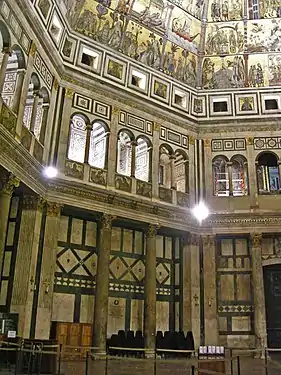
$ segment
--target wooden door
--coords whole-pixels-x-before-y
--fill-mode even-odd
[[[63,344],[63,358],[70,360],[78,360],[86,356],[87,349],[82,347],[91,347],[92,339],[92,324],[74,323],[57,323],[56,330],[56,338],[59,344]]]
[[[272,348],[276,348],[281,346],[281,265],[272,265],[264,268],[264,284],[265,294],[266,316],[267,329],[268,341],[268,346]]]

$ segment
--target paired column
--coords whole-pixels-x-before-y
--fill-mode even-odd
[[[42,105],[42,109],[41,126],[39,140],[42,145],[46,144],[45,143],[46,127],[47,127],[49,110],[50,105],[49,103],[45,103]]]
[[[86,140],[85,150],[84,159],[84,163],[87,164],[89,163],[89,158],[90,144],[91,138],[92,124],[87,124],[86,127],[86,133],[87,131]]]
[[[132,141],[131,144],[131,177],[135,177],[136,161],[136,151],[137,141]]]
[[[70,126],[70,121],[72,108],[72,104],[74,93],[73,89],[66,88],[65,91],[64,103],[63,107],[62,120],[61,124],[60,135],[58,151],[57,160],[57,166],[60,171],[64,171],[65,167],[66,153],[67,152],[68,138]]]
[[[1,95],[3,90],[5,79],[6,71],[8,63],[8,60],[12,53],[12,51],[10,47],[4,47],[2,51],[3,56],[0,70],[0,93]]]
[[[101,221],[100,235],[98,259],[97,266],[96,285],[95,298],[94,313],[93,336],[93,345],[96,349],[95,350],[96,354],[102,356],[106,355],[107,326],[108,318],[108,308],[109,286],[109,265],[111,248],[112,226],[112,221],[116,218],[108,214],[104,214]]]
[[[265,297],[264,292],[263,272],[262,265],[262,235],[258,233],[253,233],[250,235],[251,239],[251,245],[252,267],[252,280],[254,300],[254,327],[256,339],[256,348],[262,349],[262,355],[264,349],[266,345],[266,338],[267,334],[266,329]]]
[[[39,244],[42,215],[42,201],[39,196],[28,195],[23,198],[23,205],[22,209],[20,229],[14,278],[13,285],[11,305],[11,312],[19,314],[18,331],[18,336],[25,338],[29,338],[31,319],[33,296],[36,289],[38,287],[35,282],[35,277],[37,254]]]
[[[30,131],[34,134],[36,124],[37,114],[40,97],[38,90],[37,92],[34,92],[34,96],[32,110],[31,118],[30,123]]]
[[[36,44],[32,43],[29,54],[27,64],[26,71],[23,80],[22,88],[19,100],[17,114],[18,114],[17,121],[16,134],[18,138],[19,139],[20,139],[22,126],[23,126],[23,120],[25,107],[27,98],[30,81],[33,70],[34,60],[36,52]]]
[[[174,154],[170,155],[170,163],[171,179],[171,189],[176,190],[175,173],[175,164],[176,156],[177,155]]]
[[[145,273],[144,290],[145,294],[144,299],[144,327],[145,347],[146,351],[145,353],[146,357],[154,357],[155,352],[155,348],[156,320],[156,242],[157,226],[150,223],[146,235],[146,248],[145,269]]]
[[[229,188],[229,196],[233,196],[233,190],[232,175],[232,162],[227,162],[228,172]]]
[[[19,186],[20,180],[12,174],[8,174],[10,175],[4,177],[0,182],[0,270],[2,270],[3,259],[5,246],[6,234],[10,207],[11,199],[14,189]],[[1,273],[0,276],[1,278]]]
[[[17,72],[17,81],[15,91],[13,98],[13,102],[12,106],[13,112],[18,113],[22,93],[23,85],[25,74],[26,73],[25,69],[19,69]]]
[[[204,310],[205,314],[204,318],[205,334],[205,345],[218,345],[218,332],[217,311],[216,288],[216,240],[215,236],[211,235],[207,235],[203,237],[203,254],[204,252],[203,261],[204,287]]]
[[[111,124],[109,141],[107,145],[108,151],[108,163],[107,161],[108,169],[107,184],[110,186],[115,186],[115,182],[116,162],[117,154],[116,150],[117,146],[118,122],[119,122],[120,109],[115,107],[112,111],[112,117]]]
[[[35,281],[39,290],[37,310],[37,315],[35,319],[36,324],[35,331],[35,339],[49,339],[50,334],[51,318],[53,294],[54,275],[55,273],[58,238],[60,219],[61,205],[54,202],[46,202],[46,220],[45,224],[43,250],[39,246],[38,254],[37,265],[41,263],[41,273],[36,275]]]
[[[247,152],[248,172],[248,187],[250,195],[250,204],[251,208],[257,207],[258,205],[258,193],[257,178],[256,171],[255,154],[253,142],[253,138],[248,138],[247,141]]]

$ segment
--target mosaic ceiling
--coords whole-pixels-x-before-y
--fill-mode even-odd
[[[163,72],[172,77],[190,86],[201,86],[207,89],[215,89],[249,87],[278,86],[281,82],[281,7],[281,0],[213,0],[209,1],[200,0],[60,0],[60,6],[71,27],[77,32],[133,59],[144,65]]]

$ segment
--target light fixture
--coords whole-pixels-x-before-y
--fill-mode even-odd
[[[200,223],[204,220],[209,216],[209,212],[208,208],[205,204],[205,203],[201,201],[192,209],[192,213],[193,215]]]
[[[56,168],[52,166],[49,166],[45,168],[43,174],[44,172],[44,175],[48,178],[54,178],[56,177],[58,172]]]

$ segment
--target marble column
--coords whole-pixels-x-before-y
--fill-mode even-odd
[[[135,177],[136,163],[136,149],[137,143],[136,141],[132,141],[131,144],[131,177]]]
[[[154,357],[155,352],[155,348],[156,340],[155,342],[156,328],[156,242],[157,226],[150,223],[146,235],[146,251],[145,264],[144,299],[144,327],[145,347],[146,351],[145,353],[146,357]]]
[[[254,301],[254,328],[256,339],[256,348],[263,350],[261,351],[262,356],[264,349],[267,344],[266,318],[265,307],[264,281],[263,280],[262,255],[262,235],[259,233],[251,233],[250,237],[251,241],[252,270],[252,282]]]
[[[87,132],[86,139],[85,151],[84,158],[84,163],[87,164],[89,163],[89,158],[90,144],[91,138],[92,124],[86,124],[86,134]]]
[[[112,111],[112,117],[110,129],[110,133],[109,142],[107,143],[108,151],[108,156],[107,167],[108,165],[107,184],[110,186],[114,187],[115,185],[115,175],[117,167],[116,162],[117,164],[117,155],[118,133],[118,125],[120,113],[120,109],[115,107]]]
[[[279,177],[279,181],[281,181],[281,162],[279,159],[278,163]],[[280,186],[279,189],[281,188]]]
[[[40,97],[39,92],[36,92],[35,90],[34,95],[32,110],[30,122],[30,130],[34,135],[34,132],[36,124],[37,114],[39,103]]]
[[[42,145],[46,144],[45,143],[46,129],[48,123],[48,119],[49,107],[50,107],[49,103],[44,103],[42,106],[42,111],[41,126],[39,140]]]
[[[72,104],[73,100],[74,92],[72,89],[66,88],[65,91],[64,103],[63,108],[61,124],[61,128],[59,138],[59,143],[57,159],[57,163],[56,165],[58,169],[62,173],[64,173],[65,166],[65,162],[67,155],[68,138],[69,136],[70,123],[72,108]]]
[[[26,72],[23,81],[22,89],[20,98],[20,102],[18,108],[17,114],[18,114],[17,118],[16,135],[17,139],[20,140],[21,138],[21,130],[22,130],[24,114],[25,108],[28,92],[30,82],[32,73],[34,68],[34,60],[36,52],[36,45],[32,42],[30,50],[26,67]]]
[[[51,321],[52,305],[53,295],[54,277],[56,265],[56,260],[58,241],[58,236],[60,225],[60,219],[61,205],[54,202],[46,202],[46,220],[44,234],[44,238],[41,270],[38,287],[39,291],[37,311],[35,331],[35,339],[49,339],[50,335]]]
[[[199,251],[199,236],[195,234],[191,234],[183,237],[183,279],[182,283],[183,291],[183,330],[185,333],[192,330],[196,349],[200,346],[200,274]]]
[[[6,234],[10,207],[11,199],[14,189],[19,186],[20,180],[13,175],[12,173],[7,176],[3,177],[0,181],[0,270],[2,270],[3,259],[5,247]],[[0,276],[1,278],[1,273]]]
[[[15,91],[14,93],[12,106],[13,112],[18,113],[20,103],[24,79],[26,71],[25,69],[18,69],[17,74],[17,81]]]
[[[229,196],[233,196],[233,190],[232,175],[232,167],[233,163],[231,162],[227,162],[228,173],[229,187]]]
[[[203,235],[203,264],[204,286],[204,311],[205,341],[205,345],[218,345],[218,330],[217,311],[216,288],[216,239],[214,235]]]
[[[18,336],[25,338],[29,338],[31,319],[32,307],[34,291],[36,290],[35,277],[37,254],[39,244],[42,214],[42,201],[40,197],[33,195],[26,195],[23,199],[23,204],[22,208],[20,229],[14,277],[10,312],[19,314],[18,329]]]
[[[103,356],[106,354],[107,326],[108,318],[108,307],[109,285],[109,265],[111,248],[112,228],[112,221],[116,218],[108,214],[104,214],[101,221],[100,234],[99,249],[97,265],[96,285],[95,298],[93,332],[93,345],[95,348],[96,355]]]
[[[2,59],[0,70],[0,93],[1,95],[3,90],[5,79],[6,71],[8,63],[8,60],[12,53],[12,51],[10,47],[4,47],[2,51],[3,56]]]
[[[171,189],[176,190],[175,173],[175,164],[176,156],[177,155],[174,154],[170,155],[170,163],[171,179]]]

